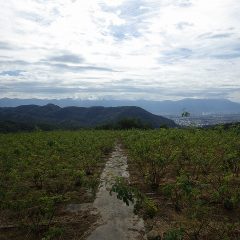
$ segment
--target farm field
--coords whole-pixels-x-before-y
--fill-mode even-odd
[[[92,202],[95,196],[99,181],[99,176],[104,166],[106,155],[112,150],[114,143],[114,136],[113,132],[93,131],[86,131],[72,132],[61,131],[57,132],[40,132],[0,135],[0,212],[0,239],[79,239],[94,221],[96,217],[85,211],[82,215],[75,215],[74,208],[75,204]]]
[[[99,216],[88,208],[77,215],[75,209],[93,202],[99,185],[100,175],[109,156],[117,143],[128,157],[128,170],[130,174],[130,183],[123,178],[117,178],[112,190],[117,193],[119,198],[127,203],[134,201],[135,207],[134,212],[143,217],[147,236],[151,239],[177,240],[182,239],[212,239],[240,239],[240,143],[239,132],[235,129],[227,130],[173,129],[151,130],[104,131],[100,130],[65,131],[0,134],[0,239],[85,239],[85,233],[93,226]]]
[[[137,131],[126,133],[122,132],[122,139],[129,156],[129,168],[132,185],[144,193],[152,200],[151,204],[142,204],[141,201],[137,202],[136,208],[145,218],[145,224],[147,229],[155,239],[219,239],[240,239],[240,143],[239,132],[235,131],[188,129],[174,129],[164,130],[158,131]]]

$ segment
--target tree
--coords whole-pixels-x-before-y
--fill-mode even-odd
[[[183,112],[182,113],[182,117],[189,117],[190,115],[190,113],[186,111],[185,111]]]

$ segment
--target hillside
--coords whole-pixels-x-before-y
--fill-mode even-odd
[[[12,121],[15,122],[35,124],[45,124],[56,125],[60,127],[68,128],[81,127],[94,127],[109,123],[114,123],[123,119],[129,118],[134,119],[138,119],[142,122],[150,125],[155,128],[165,125],[169,127],[175,127],[176,125],[173,121],[163,117],[152,114],[141,108],[137,107],[111,107],[107,108],[103,107],[92,107],[88,108],[80,107],[66,107],[62,108],[56,105],[52,104],[48,104],[44,106],[31,105],[27,105],[15,107],[6,107],[0,108],[0,122]]]
[[[51,102],[52,103],[62,107],[73,106],[85,107],[100,106],[108,107],[129,106],[137,106],[142,108],[154,114],[163,115],[180,115],[184,109],[188,111],[193,115],[212,114],[231,114],[240,113],[240,104],[235,102],[230,101],[226,99],[184,99],[176,101],[169,101],[171,100],[163,101],[137,100],[86,100],[66,98],[67,99],[18,99],[2,98],[0,101],[0,107],[14,107],[22,105],[30,105],[34,104],[39,105],[45,105]]]

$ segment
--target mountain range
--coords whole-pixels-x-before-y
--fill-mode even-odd
[[[82,107],[66,107],[62,108],[56,105],[52,104],[48,104],[43,106],[33,105],[24,105],[16,107],[0,107],[0,122],[8,122],[10,121],[18,123],[33,124],[37,125],[40,124],[45,124],[56,125],[63,128],[97,127],[98,126],[115,123],[125,119],[136,119],[140,121],[144,124],[147,124],[152,127],[157,128],[163,126],[173,127],[177,126],[173,121],[164,117],[158,116],[148,112],[145,110],[139,107],[128,106],[124,107],[92,107],[88,108]]]
[[[81,107],[88,107],[99,106],[108,107],[131,106],[137,106],[142,108],[154,114],[161,115],[180,115],[184,111],[188,111],[192,115],[220,114],[229,114],[240,113],[240,103],[233,102],[229,100],[225,99],[185,99],[177,101],[169,101],[171,100],[163,101],[137,100],[86,100],[66,98],[67,99],[18,99],[2,98],[0,101],[0,107],[14,107],[22,105],[28,105],[33,104],[42,106],[51,103],[57,105],[61,107],[76,106]]]

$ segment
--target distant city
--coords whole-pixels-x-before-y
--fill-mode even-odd
[[[199,127],[208,126],[212,125],[229,123],[240,122],[240,114],[214,114],[212,115],[203,115],[186,117],[174,116],[166,116],[170,119],[174,120],[175,122],[176,123],[181,126],[190,126]]]

